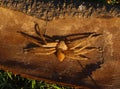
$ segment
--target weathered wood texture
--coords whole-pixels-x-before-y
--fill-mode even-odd
[[[119,46],[120,40],[120,18],[116,17],[112,18],[86,18],[70,17],[68,16],[65,18],[49,21],[46,27],[47,29],[46,34],[50,36],[52,36],[57,35],[57,36],[81,33],[93,32],[100,33],[102,34],[98,40],[94,42],[93,46],[97,46],[102,48],[103,50],[103,55],[100,53],[95,51],[90,53],[91,54],[87,54],[90,58],[90,60],[86,61],[80,61],[68,59],[66,59],[62,62],[59,62],[54,54],[53,55],[45,56],[38,56],[31,54],[26,54],[23,52],[23,48],[29,43],[27,39],[20,35],[17,31],[23,31],[34,35],[34,22],[37,22],[39,25],[41,27],[45,25],[45,21],[28,16],[23,13],[3,8],[0,7],[0,60],[0,68],[11,71],[14,73],[19,74],[22,76],[27,77],[38,80],[45,80],[50,82],[61,83],[65,85],[69,84],[73,86],[75,85],[80,87],[81,86],[91,89],[99,88],[106,89],[119,89],[120,87],[120,52],[119,54],[120,48],[120,44]],[[81,65],[82,63],[83,67],[82,69]]]
[[[1,7],[5,7],[11,9],[26,13],[26,14],[37,17],[37,18],[51,20],[60,18],[64,18],[65,16],[78,17],[98,17],[102,16],[107,17],[120,17],[120,4],[116,5],[106,5],[102,3],[97,1],[92,3],[93,2],[85,2],[89,0],[84,1],[86,0],[76,0],[78,1],[74,0],[0,0],[0,5]]]

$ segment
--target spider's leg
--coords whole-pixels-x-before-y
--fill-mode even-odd
[[[36,22],[35,25],[35,31],[39,38],[43,40],[42,41],[45,43],[43,44],[47,44],[47,39],[49,41],[53,41],[52,37],[45,35],[46,29],[44,27],[43,29],[39,28],[39,26]],[[45,32],[42,32],[43,31]]]
[[[87,48],[85,47],[87,47],[91,44],[88,44],[79,49],[74,49],[74,51],[73,49],[74,53],[78,53],[83,50]]]
[[[36,22],[35,25],[35,31],[39,38],[43,40],[44,44],[47,44],[47,42],[42,32],[42,29],[41,29],[40,29],[38,24]],[[43,29],[44,30],[46,31],[46,29]],[[44,31],[44,33],[45,33],[45,32]]]
[[[74,55],[76,54],[72,51],[66,51],[65,53],[65,57],[68,58],[76,60],[88,60],[88,57],[84,57],[79,55]]]
[[[98,50],[100,50],[96,47],[92,47],[94,48],[88,49],[85,48],[84,50],[80,50],[74,51],[75,55],[83,55],[87,53],[89,53],[97,49]],[[82,48],[81,47],[81,49],[82,49]]]
[[[28,34],[21,31],[18,31],[21,35],[28,39],[28,41],[29,41],[39,46],[42,46],[42,44],[40,44],[39,40],[35,39],[33,36],[29,35]]]
[[[80,40],[78,40],[73,43],[75,44],[77,44],[69,49],[72,50],[82,45],[83,47],[83,45],[87,45],[88,44],[94,40],[95,40],[95,39],[94,35],[96,34],[93,34],[89,35],[85,40],[85,38],[79,41]],[[97,37],[96,36],[96,38],[97,38]]]
[[[66,55],[66,58],[69,58],[75,60],[88,60],[88,58],[86,57],[76,56]]]
[[[39,47],[37,48],[26,49],[23,51],[32,53],[34,54],[37,55],[48,55],[52,54],[56,52],[56,49],[54,48],[47,48]]]
[[[48,43],[46,45],[42,45],[42,47],[49,47],[47,48],[56,47],[58,43],[59,42],[52,42]]]

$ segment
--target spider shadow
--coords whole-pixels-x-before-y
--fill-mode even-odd
[[[85,65],[85,66],[84,68],[80,61],[77,61],[79,65],[80,65],[82,69],[81,72],[77,73],[76,77],[77,75],[77,79],[79,75],[79,79],[81,80],[89,77],[93,83],[94,86],[87,84],[85,84],[85,83],[81,81],[81,84],[85,85],[91,88],[91,89],[95,88],[93,89],[101,89],[101,88],[94,79],[91,75],[92,75],[92,72],[98,70],[96,69],[100,69],[102,64],[104,64],[104,57],[103,59],[95,63],[93,63]]]
[[[83,39],[88,37],[89,35],[94,34],[93,37],[95,37],[100,35],[102,34],[98,34],[95,32],[84,32],[86,33],[81,33],[71,34],[64,36],[58,36],[56,35],[51,38],[55,41],[56,40],[64,40],[65,42],[69,41],[73,41]]]
[[[39,46],[35,44],[30,42],[31,43],[28,43],[24,48],[23,46],[23,50],[32,48],[36,48],[39,47]]]
[[[101,88],[97,83],[92,76],[91,76],[93,71],[97,71],[96,70],[101,68],[102,64],[104,64],[104,57],[103,59],[95,63],[93,63],[85,65],[85,67],[83,67],[83,66],[79,60],[77,62],[82,69],[81,71],[76,73],[74,77],[70,76],[69,77],[64,75],[59,75],[59,72],[56,71],[56,68],[54,69],[52,78],[54,82],[55,81],[62,82],[66,82],[68,84],[76,85],[80,86],[81,85],[89,88],[90,89],[101,89]],[[90,81],[85,80],[85,81],[83,80],[89,77]],[[61,78],[63,79],[58,79]]]
[[[103,35],[95,32],[86,32],[84,33],[70,34],[65,36],[61,36],[55,35],[51,37],[48,35],[43,34],[43,36],[48,43],[50,42],[54,42],[63,40],[65,42],[69,42],[77,40],[79,40],[89,37],[91,35],[93,36],[91,37],[96,37],[101,35]],[[85,66],[85,69],[80,62],[79,60],[78,62],[81,67],[82,67],[82,71],[79,72],[75,75],[77,76],[71,79],[76,80],[73,82],[78,83],[79,83],[79,81],[88,77],[90,77],[93,82],[94,82],[95,86],[97,86],[97,88],[95,89],[99,89],[99,88],[97,84],[94,80],[91,75],[94,70],[95,72],[97,68],[98,70],[104,62],[102,60],[102,62],[100,61],[94,64],[89,64]],[[20,32],[20,33],[28,38],[31,38],[28,40],[32,40],[31,39],[36,41],[41,44],[44,44],[43,40],[40,36],[39,38],[39,35],[36,31],[36,34],[37,36],[30,35],[26,33],[22,32]],[[29,42],[24,49],[34,48],[35,47],[39,47],[39,46],[33,43]],[[91,87],[94,87],[92,86],[87,84],[81,81],[80,84]],[[57,79],[59,75],[55,75],[58,73],[56,71],[54,75],[55,76],[55,80]],[[66,76],[65,78],[67,78]]]
[[[41,27],[40,29],[38,23],[34,22],[35,23],[34,28],[36,36],[28,34],[24,32],[20,31],[17,32],[20,33],[25,37],[29,39],[27,40],[31,41],[26,45],[27,46],[22,49],[27,49],[35,47],[40,47],[34,43],[36,43],[41,45],[52,42],[61,41],[61,40],[67,43],[77,40],[83,39],[89,37],[92,33],[92,37],[96,37],[100,35],[102,35],[95,32],[86,32],[82,33],[70,34],[63,36],[56,35],[50,36],[45,34],[46,30],[46,28],[41,29]]]
[[[77,40],[83,39],[88,37],[89,35],[94,34],[93,37],[96,37],[103,34],[98,34],[94,32],[88,32],[84,33],[70,34],[65,36],[61,36],[55,35],[51,37],[47,35],[42,35],[46,38],[45,39],[48,43],[51,42],[61,41],[62,40],[66,42],[66,43],[71,42]],[[23,33],[27,36],[38,41],[40,44],[44,44],[43,40],[38,37],[34,36],[32,36],[23,32],[21,33]],[[37,47],[39,47],[39,46],[31,42],[30,42],[23,48],[25,49]]]

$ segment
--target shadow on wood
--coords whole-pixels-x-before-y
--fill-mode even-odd
[[[86,33],[91,32],[102,33],[102,36],[96,41],[92,44],[93,48],[95,46],[104,48],[103,49],[103,53],[100,53],[96,51],[86,54],[91,59],[87,61],[82,61],[66,59],[62,62],[59,62],[54,54],[46,56],[38,56],[31,54],[26,54],[23,52],[23,48],[29,43],[27,39],[20,35],[17,31],[22,31],[34,35],[34,22],[37,22],[40,26],[41,28],[45,23],[45,21],[31,17],[19,12],[8,10],[9,9],[0,8],[0,16],[3,18],[0,18],[0,68],[5,69],[3,70],[8,70],[16,74],[20,74],[22,76],[38,80],[44,80],[50,82],[52,82],[64,85],[76,86],[81,87],[85,87],[89,89],[97,89],[102,88],[100,89],[112,88],[116,89],[120,88],[120,69],[119,71],[120,65],[120,56],[119,54],[120,50],[120,46],[118,45],[120,42],[120,28],[119,26],[120,22],[120,18],[103,19],[99,18],[79,18],[73,17],[64,19],[54,20],[49,22],[46,28],[47,28],[46,35],[52,37],[56,36],[61,37],[68,36],[71,34]],[[25,18],[22,21],[21,18]]]

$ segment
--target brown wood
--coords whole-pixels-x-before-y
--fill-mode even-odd
[[[8,70],[16,74],[20,74],[22,76],[38,80],[44,80],[49,82],[53,82],[65,85],[68,85],[81,87],[85,87],[89,89],[100,89],[98,88],[107,89],[119,89],[120,87],[120,60],[119,62],[120,56],[120,44],[119,46],[120,40],[120,19],[119,17],[111,18],[93,18],[71,17],[68,16],[64,19],[53,20],[49,22],[48,23],[46,27],[47,29],[46,34],[50,36],[66,36],[70,34],[78,34],[85,33],[94,32],[102,34],[92,45],[93,47],[95,46],[100,47],[104,50],[101,53],[96,51],[87,54],[90,58],[90,60],[86,61],[80,61],[76,60],[66,59],[62,62],[59,62],[54,54],[47,56],[37,56],[33,54],[26,54],[23,52],[23,48],[29,43],[27,39],[20,35],[17,31],[21,31],[29,33],[34,35],[34,22],[38,23],[40,27],[44,26],[46,22],[42,20],[32,17],[26,15],[22,13],[3,8],[0,7],[0,61],[0,68],[5,69],[3,70]]]

